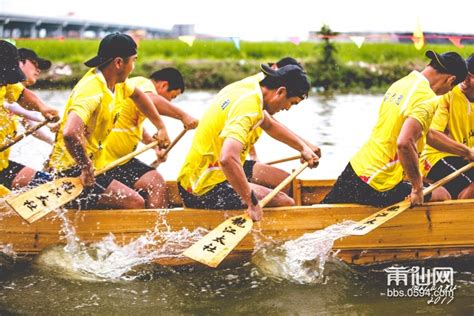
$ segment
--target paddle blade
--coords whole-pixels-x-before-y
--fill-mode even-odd
[[[247,214],[242,214],[228,219],[222,223],[196,243],[195,243],[182,254],[192,259],[214,268],[218,266],[223,259],[227,256],[250,231],[252,229],[253,223],[252,219]]]
[[[409,200],[405,200],[403,201],[385,208],[379,211],[360,221],[348,230],[345,234],[352,235],[364,235],[370,232],[381,225],[409,208],[410,208],[411,204]]]
[[[41,185],[30,190],[8,199],[6,201],[19,215],[29,223],[31,223],[41,218],[50,212],[64,205],[79,196],[83,189],[83,186],[79,178],[60,178]]]

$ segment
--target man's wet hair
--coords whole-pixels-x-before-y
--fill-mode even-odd
[[[183,77],[181,73],[175,68],[169,67],[156,71],[150,75],[150,79],[154,80],[155,81],[164,81],[168,82],[168,91],[170,91],[180,89],[183,94],[185,90],[185,85]]]

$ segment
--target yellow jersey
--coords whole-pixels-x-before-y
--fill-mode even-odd
[[[243,164],[253,143],[258,139],[259,133],[257,129],[263,121],[263,95],[258,80],[251,80],[247,78],[229,85],[220,91],[213,100],[210,106],[202,118],[196,130],[192,144],[178,177],[178,182],[189,192],[196,195],[203,195],[216,185],[227,180],[219,164],[219,160],[224,140],[229,137],[241,142],[244,147],[240,156],[241,163]]]
[[[417,145],[419,154],[423,149],[427,133],[439,99],[430,87],[428,80],[419,71],[414,71],[391,85],[384,97],[380,106],[378,119],[369,139],[361,148],[350,161],[355,173],[366,183],[379,192],[390,190],[404,179],[404,171],[397,154],[397,140],[406,118],[412,118],[418,121],[422,127],[422,136]]]
[[[11,103],[18,101],[24,90],[24,87],[22,83],[18,83],[14,84],[11,84],[0,86],[0,145],[5,143],[16,136],[16,121],[6,108],[4,106],[4,102],[7,101]],[[0,153],[0,171],[8,167],[9,161],[10,148],[9,148]]]
[[[134,89],[133,85],[127,82],[116,84],[114,93],[109,90],[105,79],[102,73],[96,68],[91,68],[76,85],[72,91],[68,99],[58,133],[48,162],[47,167],[60,171],[73,167],[76,163],[75,161],[66,149],[62,132],[69,113],[72,112],[79,116],[85,125],[84,138],[85,151],[96,167],[96,161],[103,147],[104,141],[112,129],[114,122],[119,118],[118,104],[133,94]]]
[[[447,129],[449,132],[449,137],[458,142],[464,144],[471,149],[474,145],[474,114],[472,110],[473,103],[469,101],[458,85],[451,91],[446,94],[440,99],[439,104],[433,118],[430,128],[444,133]],[[425,176],[429,171],[439,160],[448,156],[455,156],[445,152],[441,152],[430,146],[426,145],[422,154],[421,161],[423,173]]]
[[[249,147],[248,152],[249,152],[251,147],[255,144],[262,134],[263,133],[263,129],[259,126],[259,127],[252,131],[252,135],[250,136],[249,140],[252,145],[252,146]],[[265,78],[265,74],[263,72],[259,72],[259,73],[243,79],[243,81],[251,81],[258,82],[258,83],[264,79]]]
[[[126,98],[119,106],[120,115],[111,132],[104,143],[104,148],[97,162],[97,167],[100,168],[132,152],[137,148],[138,143],[142,140],[143,130],[143,124],[146,118],[131,98]],[[144,93],[152,93],[157,94],[155,87],[150,79],[143,77],[136,77],[126,80]]]

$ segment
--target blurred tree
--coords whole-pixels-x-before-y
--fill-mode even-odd
[[[322,37],[324,44],[322,47],[322,54],[317,61],[317,67],[318,73],[316,73],[314,77],[315,79],[314,85],[317,87],[323,87],[325,92],[339,88],[341,85],[341,76],[339,66],[336,58],[337,50],[336,46],[332,41],[332,37],[338,35],[338,33],[332,31],[328,25],[323,25],[318,33]]]

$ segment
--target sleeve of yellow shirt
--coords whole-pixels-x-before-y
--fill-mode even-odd
[[[449,100],[451,96],[451,92],[443,96],[440,100],[440,102],[436,110],[431,124],[430,127],[431,128],[438,131],[443,132],[446,130],[448,124],[449,118]]]
[[[5,97],[8,102],[11,103],[17,102],[23,92],[25,88],[23,84],[21,83],[17,83],[15,84],[11,84],[7,85],[6,93]]]
[[[406,115],[407,116],[415,119],[421,124],[423,131],[427,131],[429,127],[435,111],[436,106],[434,102],[437,102],[434,100],[421,101],[422,102],[415,105],[410,109]]]
[[[259,109],[258,111],[259,104],[251,97],[244,99],[237,104],[234,104],[230,110],[226,121],[223,129],[220,134],[220,137],[224,139],[228,137],[234,138],[240,142],[245,146],[247,142],[247,137],[251,129],[258,123],[259,119]]]
[[[130,80],[126,80],[123,85],[124,97],[125,98],[126,98],[130,97],[133,93],[135,89],[136,86]]]
[[[141,81],[135,86],[138,88],[143,92],[146,93],[152,93],[157,94],[155,87],[150,79],[146,78],[143,77],[143,80],[139,80]]]
[[[95,89],[91,86],[87,87],[87,86],[82,89],[74,92],[70,108],[68,109],[68,113],[73,112],[77,114],[81,119],[85,125],[87,125],[92,115],[101,102],[102,93],[99,89]]]

